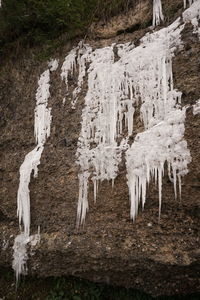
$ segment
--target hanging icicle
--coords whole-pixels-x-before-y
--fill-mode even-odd
[[[168,164],[170,180],[174,182],[175,198],[177,194],[177,182],[179,187],[179,193],[181,193],[181,179],[188,171],[187,166],[191,160],[187,144],[184,140],[184,131],[185,109],[181,109],[181,93],[176,90],[173,85],[172,60],[175,51],[181,44],[181,33],[185,25],[180,23],[180,18],[169,26],[151,34],[146,34],[141,40],[140,46],[136,47],[132,44],[114,45],[92,51],[89,45],[79,44],[66,58],[62,68],[62,77],[66,82],[68,91],[68,75],[76,70],[79,74],[78,84],[73,93],[76,97],[76,101],[72,103],[74,109],[85,76],[87,79],[88,91],[85,98],[85,106],[82,112],[82,126],[77,148],[77,163],[80,167],[79,180],[79,194],[77,218],[77,224],[83,224],[89,207],[88,198],[88,184],[90,179],[94,186],[94,199],[96,200],[99,182],[106,180],[114,181],[118,173],[118,167],[122,159],[122,154],[125,153],[129,189],[131,196],[131,217],[135,219],[140,199],[144,203],[146,199],[146,187],[153,177],[158,184],[159,190],[159,215],[161,210],[162,180],[164,169],[164,163]],[[133,132],[135,107],[140,104],[140,116],[143,121],[145,132],[137,136],[131,147],[129,139]],[[184,23],[190,21],[194,18],[199,18],[200,12],[200,0],[196,0],[183,14]],[[161,1],[154,1],[154,26],[163,18]],[[118,50],[119,61],[115,61],[113,47]],[[127,135],[123,136],[126,128]],[[150,150],[154,149],[153,154]]]
[[[183,4],[185,9],[187,6],[187,2],[189,6],[191,6],[195,0],[183,0]]]
[[[34,129],[37,146],[29,153],[27,154],[23,163],[20,168],[20,181],[18,190],[17,201],[17,213],[19,218],[20,228],[22,227],[23,231],[16,237],[15,242],[13,247],[14,251],[13,258],[13,268],[16,274],[16,279],[18,280],[21,274],[26,273],[26,263],[28,255],[27,256],[26,249],[27,243],[29,243],[31,239],[30,234],[30,196],[29,185],[31,178],[32,171],[34,171],[34,177],[37,177],[38,171],[38,167],[44,147],[46,140],[50,135],[50,129],[52,117],[51,114],[51,108],[48,108],[48,100],[50,96],[50,83],[49,85],[50,77],[50,71],[49,69],[42,73],[38,82],[38,87],[36,95],[35,122]],[[56,60],[50,62],[49,67],[50,69],[57,70],[58,65]]]
[[[162,4],[161,0],[153,0],[153,20],[152,24],[153,26],[157,26],[161,24],[160,23],[164,21],[164,16],[162,10]]]

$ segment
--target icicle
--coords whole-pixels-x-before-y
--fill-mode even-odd
[[[37,146],[28,154],[27,154],[23,163],[20,168],[20,182],[18,192],[18,214],[20,223],[23,223],[25,233],[28,237],[30,230],[30,205],[29,186],[32,170],[34,170],[34,176],[37,177],[37,168],[40,163],[40,159],[44,148],[45,140],[49,137],[50,133],[51,115],[51,109],[47,107],[48,103],[48,99],[50,95],[49,89],[50,87],[49,83],[50,77],[50,71],[46,70],[40,77],[38,82],[39,86],[37,90],[36,97],[35,120],[35,135]]]
[[[159,215],[160,217],[161,207],[162,183],[163,169],[164,163],[167,162],[169,167],[173,170],[175,194],[176,194],[176,178],[179,178],[179,190],[181,193],[180,180],[181,177],[188,173],[187,166],[191,161],[190,153],[187,147],[187,143],[183,141],[184,133],[185,110],[175,109],[173,111],[167,114],[164,121],[148,130],[137,135],[135,140],[130,149],[126,153],[126,161],[128,177],[128,184],[131,197],[132,207],[136,207],[134,203],[139,203],[140,199],[133,189],[133,180],[141,184],[142,194],[143,194],[142,201],[144,203],[146,196],[146,184],[143,183],[148,181],[149,175],[155,168],[158,175],[159,199]],[[137,209],[135,209],[135,216],[132,211],[132,218],[135,219],[137,213]]]
[[[29,186],[32,170],[34,170],[34,175],[36,178],[37,174],[37,168],[40,163],[40,160],[43,149],[43,146],[37,146],[37,147],[28,154],[27,154],[23,163],[20,168],[20,181],[17,198],[18,206],[17,210],[20,224],[22,223],[24,227],[24,231],[25,235],[29,236],[30,230],[30,203]]]
[[[152,25],[155,26],[159,25],[162,22],[160,21],[164,21],[164,17],[162,11],[162,5],[161,0],[153,0],[153,21]]]
[[[50,80],[50,71],[48,68],[40,77],[38,83],[38,88],[36,94],[35,122],[34,131],[37,145],[31,152],[26,155],[23,163],[20,168],[20,181],[18,190],[17,201],[17,212],[19,219],[20,229],[23,224],[23,231],[15,239],[14,245],[13,247],[14,251],[13,258],[13,268],[16,274],[16,280],[18,281],[20,274],[26,274],[26,263],[28,256],[26,251],[27,245],[30,241],[30,196],[29,185],[31,178],[32,171],[34,171],[34,177],[37,177],[38,171],[38,167],[44,147],[46,140],[50,134],[51,118],[51,108],[48,108],[48,100],[50,96],[49,90],[50,86],[49,82]],[[50,62],[48,66],[53,71],[57,69],[58,62],[56,60]]]
[[[66,88],[68,92],[68,77],[70,72],[72,72],[73,73],[76,67],[76,59],[77,51],[77,47],[73,49],[72,49],[68,55],[66,57],[61,69],[61,76],[62,80],[65,80]]]
[[[80,42],[78,46],[72,50],[70,52],[66,57],[62,67],[62,71],[61,76],[62,80],[65,80],[66,85],[66,89],[67,93],[69,88],[68,84],[68,80],[69,74],[70,73],[73,75],[75,71],[77,66],[79,67],[78,84],[76,88],[74,89],[73,93],[73,97],[71,102],[73,110],[75,107],[77,101],[77,97],[80,91],[81,91],[81,87],[83,82],[83,80],[86,74],[86,65],[90,58],[90,55],[92,51],[91,47]]]
[[[188,4],[190,7],[193,3],[194,2],[197,0],[190,0],[186,1],[188,0],[183,0],[184,10],[187,6],[187,1],[188,3]]]
[[[79,224],[83,224],[85,219],[86,212],[87,212],[89,208],[88,201],[88,183],[89,173],[87,172],[82,173],[84,174],[79,174],[79,197],[77,215],[77,226],[79,226]]]
[[[180,18],[166,28],[145,35],[141,40],[140,46],[136,47],[132,44],[116,45],[99,49],[93,51],[90,46],[81,44],[70,52],[66,58],[62,68],[62,76],[68,88],[68,78],[69,72],[74,72],[75,68],[79,75],[77,84],[73,92],[72,106],[74,106],[85,78],[88,89],[85,99],[85,105],[82,112],[82,119],[80,136],[78,141],[77,158],[77,163],[80,169],[79,180],[79,194],[77,218],[77,225],[84,223],[86,213],[89,208],[88,195],[89,180],[93,180],[94,188],[94,198],[96,201],[97,188],[96,184],[105,180],[109,180],[113,182],[118,174],[118,169],[124,153],[126,157],[127,175],[131,201],[131,216],[134,220],[141,200],[143,208],[145,203],[147,186],[153,178],[159,188],[159,215],[161,211],[162,181],[164,170],[164,164],[168,163],[168,171],[170,178],[174,183],[174,190],[176,196],[176,181],[187,173],[187,166],[190,161],[190,154],[183,139],[184,133],[184,110],[180,110],[181,92],[175,90],[173,85],[172,60],[175,50],[182,45],[181,33],[186,23],[182,24]],[[138,134],[130,148],[130,138],[133,134],[135,106],[140,106],[140,117],[144,125],[144,133]],[[199,15],[200,0],[196,0],[183,14],[184,23]],[[155,26],[163,18],[161,1],[154,1],[154,20]],[[118,51],[119,60],[115,61],[113,47]],[[126,139],[122,139],[126,127],[127,134]],[[174,170],[174,179],[171,175]],[[179,120],[179,126],[176,121]]]

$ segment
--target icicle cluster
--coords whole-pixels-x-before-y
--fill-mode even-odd
[[[51,118],[52,120],[51,112],[51,108],[48,108],[48,100],[50,96],[50,90],[49,92],[50,84],[49,85],[50,77],[50,71],[49,69],[42,73],[38,82],[38,88],[36,94],[35,122],[34,129],[37,146],[29,153],[27,154],[23,163],[20,168],[20,181],[18,190],[17,201],[17,211],[19,219],[20,226],[23,225],[23,232],[15,238],[15,242],[13,247],[14,251],[13,258],[13,269],[15,269],[17,281],[19,276],[26,271],[26,261],[28,256],[26,252],[26,246],[30,241],[30,196],[29,185],[31,178],[32,171],[34,171],[34,177],[37,177],[38,171],[38,166],[40,163],[41,156],[44,149],[44,145],[46,141],[50,134]],[[51,70],[56,70],[58,65],[56,61],[54,61],[49,64]]]
[[[82,126],[77,149],[77,163],[80,167],[79,180],[79,194],[77,218],[79,224],[84,222],[86,213],[89,208],[88,199],[88,190],[89,180],[92,180],[94,187],[94,199],[96,200],[99,182],[105,180],[112,180],[113,185],[118,172],[119,165],[124,154],[126,161],[127,175],[131,204],[131,218],[135,220],[140,202],[145,205],[147,186],[154,179],[159,188],[159,216],[161,211],[162,191],[162,178],[164,174],[164,164],[168,165],[168,175],[174,186],[175,198],[177,194],[177,184],[181,195],[181,179],[188,171],[187,167],[191,160],[190,154],[184,136],[185,129],[184,125],[186,108],[181,108],[181,93],[173,87],[172,62],[174,52],[181,44],[181,33],[184,27],[180,22],[180,18],[168,27],[151,34],[146,34],[141,40],[140,46],[136,47],[132,44],[113,45],[93,51],[91,47],[82,43],[72,50],[66,58],[62,67],[61,78],[65,80],[67,95],[69,95],[68,76],[78,72],[78,80],[71,99],[72,107],[75,108],[82,86],[87,77],[88,92],[85,98],[85,106],[82,112]],[[13,247],[14,251],[13,268],[16,273],[17,281],[21,273],[26,273],[27,249],[27,244],[35,245],[40,240],[40,234],[30,236],[30,195],[29,186],[32,170],[36,178],[38,171],[38,167],[47,137],[49,137],[52,117],[51,110],[48,106],[50,82],[50,71],[55,71],[58,67],[58,60],[51,60],[48,65],[49,69],[42,74],[38,82],[39,86],[36,95],[35,122],[35,136],[37,145],[26,157],[20,168],[20,182],[17,196],[19,223],[23,230],[16,238]],[[183,13],[183,23],[192,22],[194,29],[199,32],[198,22],[200,15],[200,0],[193,1],[189,0],[190,8]],[[130,145],[134,129],[134,116],[137,105],[140,110],[140,116],[144,126],[144,132],[137,135],[134,142]],[[153,26],[159,25],[163,18],[161,0],[153,0]],[[199,100],[194,107],[194,114],[199,113]],[[64,105],[67,98],[63,98]],[[183,6],[187,6],[186,0]],[[115,55],[117,49],[117,60]]]
[[[164,16],[162,10],[162,4],[161,0],[153,0],[153,21],[152,25],[155,26],[159,25],[163,20],[164,22]]]
[[[78,94],[80,93],[84,78],[86,74],[86,64],[89,60],[90,59],[90,55],[92,52],[92,48],[88,45],[84,45],[81,41],[78,46],[71,50],[71,52],[66,57],[61,70],[62,70],[61,75],[62,80],[65,80],[66,86],[66,92],[68,92],[68,79],[70,72],[73,73],[78,70],[79,75],[78,76],[78,82],[77,86],[73,92],[71,103],[72,104],[72,108],[75,109],[75,106],[78,99]]]
[[[179,109],[175,109],[166,115],[163,121],[149,129],[137,135],[133,144],[126,154],[126,159],[128,184],[131,198],[131,218],[134,220],[137,215],[140,201],[142,201],[142,206],[143,208],[146,200],[146,187],[153,178],[158,185],[159,191],[159,218],[161,211],[162,187],[162,178],[164,175],[164,165],[167,161],[168,167],[168,173],[169,177],[174,183],[174,187],[175,197],[177,197],[177,180],[179,185],[179,191],[181,196],[181,177],[187,174],[188,171],[187,166],[191,160],[189,151],[187,148],[187,144],[184,138],[184,133],[185,109],[181,110]]]
[[[68,91],[68,77],[70,73],[79,72],[78,83],[73,93],[72,106],[74,107],[83,82],[87,78],[88,90],[85,100],[85,106],[82,112],[82,127],[78,143],[77,156],[77,162],[80,168],[79,179],[78,224],[84,222],[86,213],[89,207],[88,200],[88,184],[91,179],[94,185],[94,199],[96,200],[99,181],[110,180],[114,181],[118,173],[118,166],[122,159],[122,154],[125,152],[128,182],[131,199],[131,217],[135,219],[140,199],[144,205],[146,197],[146,188],[152,177],[158,182],[159,192],[160,212],[161,208],[162,180],[165,162],[168,164],[168,173],[170,178],[174,183],[175,197],[178,181],[179,185],[179,192],[181,192],[181,177],[187,173],[187,166],[191,160],[187,144],[184,140],[184,131],[185,109],[180,109],[181,93],[174,89],[172,71],[172,58],[177,47],[181,46],[181,33],[184,27],[179,19],[170,26],[141,38],[141,45],[135,48],[133,44],[114,45],[92,51],[91,46],[79,44],[66,58],[62,68],[62,77],[65,81]],[[140,116],[146,132],[137,136],[130,148],[129,143],[129,138],[133,133],[135,107],[140,105]],[[185,13],[185,23],[198,15],[198,10],[194,11],[194,7],[198,1],[198,9],[200,5],[198,0]],[[119,60],[115,60],[116,48]],[[162,6],[157,1],[157,8]],[[127,135],[123,136],[127,129]]]

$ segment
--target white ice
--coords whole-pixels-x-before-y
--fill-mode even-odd
[[[26,275],[28,270],[27,271],[27,267],[26,263],[28,258],[27,248],[29,244],[31,248],[35,247],[40,241],[40,234],[38,230],[38,233],[34,235],[28,236],[23,232],[16,237],[15,240],[13,248],[14,252],[13,255],[13,259],[12,266],[15,271],[16,279],[16,283],[18,283],[21,274]]]
[[[195,0],[183,0],[184,8],[188,7],[187,6],[187,2],[189,6],[191,6]]]
[[[66,92],[68,92],[69,86],[68,82],[69,74],[74,74],[78,67],[78,83],[76,88],[74,89],[71,102],[73,110],[74,108],[75,110],[76,103],[78,99],[78,94],[80,93],[84,78],[86,74],[86,65],[90,56],[92,49],[89,45],[84,44],[80,42],[77,47],[73,48],[69,54],[66,57],[61,70],[62,70],[61,75],[62,80],[65,80],[66,88]]]
[[[175,197],[177,197],[177,181],[179,188],[179,192],[181,195],[181,177],[188,173],[187,167],[191,160],[189,151],[187,148],[187,144],[184,138],[184,133],[185,109],[175,109],[165,115],[163,121],[149,129],[137,135],[134,142],[130,148],[126,153],[127,177],[131,200],[131,217],[134,221],[137,215],[140,202],[142,202],[142,206],[143,208],[146,200],[146,188],[153,179],[158,186],[159,192],[159,217],[161,212],[162,188],[162,178],[164,175],[164,166],[167,162],[169,177],[173,180]]]
[[[32,171],[34,171],[34,176],[37,177],[37,168],[40,163],[40,159],[44,148],[45,140],[49,137],[50,133],[51,118],[51,108],[48,108],[48,100],[50,96],[49,87],[50,89],[49,79],[50,81],[50,72],[48,68],[40,77],[38,83],[38,87],[36,95],[35,121],[35,137],[37,145],[31,152],[27,154],[23,163],[20,168],[20,180],[17,199],[18,203],[18,212],[19,220],[20,224],[23,224],[25,234],[29,236],[30,230],[30,204],[29,185],[31,177]]]
[[[34,125],[35,138],[37,144],[35,148],[25,156],[24,162],[22,164],[20,168],[20,180],[17,197],[17,212],[19,219],[20,228],[22,228],[21,234],[16,237],[13,248],[14,249],[13,262],[13,268],[16,274],[16,278],[18,281],[20,274],[26,273],[26,263],[28,256],[26,251],[27,247],[26,246],[29,241],[30,243],[30,220],[31,222],[30,213],[30,193],[29,186],[31,178],[32,172],[34,173],[34,177],[37,177],[38,171],[38,167],[44,147],[47,138],[49,137],[52,117],[51,114],[51,108],[48,107],[48,102],[50,95],[50,83],[50,70],[48,69],[42,73],[39,79],[38,84],[38,88],[36,94],[35,120]],[[49,66],[49,68],[55,70],[56,68],[56,64],[54,60]]]
[[[193,105],[193,114],[195,115],[200,113],[200,99],[198,100],[197,101],[195,105]]]
[[[196,0],[189,8],[184,11],[182,17],[183,15],[183,21],[186,22],[190,22],[195,18],[199,19],[200,17],[200,0]]]
[[[177,193],[177,184],[179,188],[181,194],[181,179],[188,171],[187,167],[191,159],[184,136],[185,109],[181,109],[181,93],[174,88],[173,79],[172,61],[175,50],[182,47],[181,34],[186,22],[190,21],[195,17],[199,16],[200,1],[197,0],[184,12],[183,19],[185,23],[181,24],[181,17],[168,27],[144,36],[137,47],[130,43],[110,46],[94,50],[88,45],[80,44],[70,52],[66,58],[62,68],[62,78],[66,81],[67,92],[69,88],[69,73],[73,77],[76,71],[78,75],[78,82],[73,81],[73,85],[77,86],[73,91],[77,101],[84,81],[88,88],[82,113],[81,131],[78,143],[77,156],[77,163],[80,169],[79,176],[79,193],[77,219],[78,224],[84,223],[86,214],[89,208],[88,195],[89,180],[93,182],[94,190],[94,200],[96,201],[99,183],[104,180],[110,180],[114,183],[123,156],[125,153],[129,189],[131,197],[131,217],[135,219],[137,208],[141,199],[144,206],[146,198],[146,192],[148,184],[152,178],[158,183],[160,208],[161,212],[162,181],[164,165],[168,164],[170,180],[174,183],[175,197]],[[144,128],[144,133],[137,136],[135,141],[129,146],[135,128],[134,119],[136,109],[139,109]],[[118,59],[115,58],[116,47],[118,51]],[[71,101],[74,108],[75,102]]]
[[[163,20],[164,22],[164,16],[162,10],[162,4],[161,0],[153,0],[153,20],[152,25],[155,26],[159,25]]]
[[[48,66],[51,72],[56,71],[59,65],[59,60],[55,59],[52,59],[48,64]]]
[[[197,1],[192,1],[195,3],[191,4],[193,3],[189,4],[191,5],[189,9],[185,10],[183,13],[183,21],[186,22],[191,22],[191,25],[192,23],[194,29],[193,32],[194,34],[198,34],[197,35],[200,40],[200,28],[199,24],[200,18],[200,0],[195,0]]]

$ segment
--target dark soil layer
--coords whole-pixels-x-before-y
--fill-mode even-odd
[[[97,284],[77,278],[71,277],[59,277],[55,278],[51,277],[46,279],[26,277],[27,278],[22,278],[17,288],[14,279],[14,273],[5,269],[0,271],[0,299],[7,300],[151,300],[156,299],[144,293],[132,289],[128,289],[120,287],[103,284]],[[200,294],[184,295],[166,297],[165,296],[156,298],[158,300],[199,300]]]

